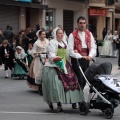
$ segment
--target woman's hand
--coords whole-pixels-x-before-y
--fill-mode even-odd
[[[29,65],[25,64],[26,67]]]
[[[15,59],[13,59],[13,63],[16,63]]]
[[[33,54],[36,56],[36,57],[41,54],[41,52],[37,52]]]
[[[49,59],[45,59],[45,63],[49,61]]]

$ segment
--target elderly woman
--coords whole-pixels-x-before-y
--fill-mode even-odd
[[[48,55],[49,61],[47,62],[46,63],[43,69],[42,83],[43,97],[44,101],[46,101],[51,109],[53,109],[53,103],[57,103],[57,111],[59,112],[63,112],[61,103],[62,104],[69,104],[81,102],[84,98],[83,97],[82,91],[78,83],[77,77],[75,75],[70,65],[67,61],[66,59],[67,49],[67,45],[66,43],[62,41],[63,37],[63,30],[61,29],[57,29],[56,34],[56,39],[51,40],[49,45],[48,46]]]
[[[108,29],[107,34],[104,39],[104,43],[101,53],[102,56],[110,57],[113,56],[113,45],[112,47],[113,39],[113,35],[111,34],[111,30],[109,30]]]
[[[33,51],[32,55],[33,53],[33,60],[30,66],[29,76],[28,79],[27,78],[29,84],[28,84],[30,87],[31,88],[38,90],[39,87],[41,87],[42,71],[44,62],[45,62],[46,58],[46,54],[42,54],[42,53],[46,53],[47,51],[47,47],[49,43],[49,41],[50,40],[46,39],[46,33],[43,29],[42,31],[40,30],[37,32],[38,40],[34,43],[32,53]]]

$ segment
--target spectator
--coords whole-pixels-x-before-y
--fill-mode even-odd
[[[3,64],[4,62],[5,74],[5,78],[8,78],[8,70],[9,68],[12,72],[13,67],[14,67],[13,63],[14,55],[15,51],[9,46],[8,40],[4,40],[2,43],[1,53]]]
[[[3,34],[6,40],[7,38],[8,41],[10,46],[12,47],[13,45],[13,40],[14,36],[15,36],[13,31],[11,30],[11,26],[9,25],[7,25],[6,29],[3,33]]]
[[[107,33],[106,34],[106,30],[107,29],[103,28],[102,35],[104,41],[105,36]]]
[[[52,35],[53,29],[54,28],[50,27],[49,31],[46,36],[47,39],[51,40],[53,37]]]
[[[2,29],[0,29],[0,65],[2,65],[2,60],[1,51],[2,43],[5,38],[2,33]]]

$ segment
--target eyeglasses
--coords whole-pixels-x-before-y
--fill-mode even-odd
[[[79,22],[79,24],[86,24],[86,22]]]

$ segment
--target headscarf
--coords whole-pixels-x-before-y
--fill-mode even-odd
[[[42,30],[38,30],[36,33],[36,36],[39,38],[37,39],[41,39],[39,37],[39,32]]]
[[[52,33],[53,37],[53,39],[58,39],[56,37],[56,33],[58,29],[62,29],[60,27],[56,27],[53,31]],[[64,31],[63,40],[64,41],[68,40],[67,39],[67,36],[64,30],[62,31]]]

